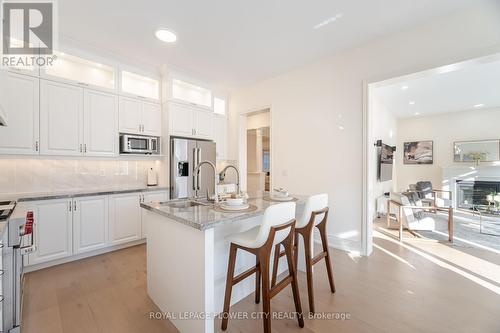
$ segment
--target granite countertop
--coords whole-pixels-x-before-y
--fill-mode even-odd
[[[15,200],[18,202],[37,201],[42,200],[61,199],[79,197],[99,195],[107,195],[140,192],[144,192],[165,191],[169,189],[168,187],[155,186],[153,187],[143,187],[139,188],[121,187],[90,189],[79,189],[67,191],[42,192],[30,193],[22,193],[10,195],[1,195],[10,200]]]
[[[209,229],[226,222],[233,222],[263,215],[265,209],[272,205],[278,204],[283,202],[276,202],[264,200],[263,197],[269,197],[269,193],[262,192],[260,193],[249,193],[248,203],[256,206],[257,210],[250,212],[223,212],[215,211],[212,205],[203,205],[185,208],[177,208],[168,206],[169,203],[187,201],[187,199],[179,200],[174,200],[162,203],[141,203],[141,207],[148,210],[189,226],[202,231]],[[296,203],[298,212],[302,210],[305,203],[306,196],[291,195],[299,200]]]

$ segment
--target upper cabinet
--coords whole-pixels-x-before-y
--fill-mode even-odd
[[[2,71],[0,71],[0,105],[7,117],[8,126],[0,127],[0,154],[38,154],[39,146],[39,78]]]
[[[81,155],[83,152],[83,111],[84,93],[83,88],[45,80],[42,79],[40,87],[40,148],[42,154],[51,155]]]
[[[120,96],[119,127],[119,132],[124,133],[157,136],[161,136],[161,108],[159,104],[147,102],[137,99]]]
[[[213,120],[213,112],[199,107],[172,102],[168,103],[169,119],[169,134],[175,136],[189,137],[212,140],[214,135],[213,131],[214,127]]]
[[[90,90],[66,84],[45,80],[41,80],[40,87],[40,152],[45,155],[86,156],[116,156],[118,149],[118,99],[116,95],[98,91]]]
[[[122,70],[121,73],[121,80],[120,93],[124,95],[128,95],[132,97],[143,98],[151,100],[157,102],[160,100],[160,80],[130,72]]]
[[[84,154],[88,156],[116,156],[118,153],[118,117],[119,113],[118,106],[118,96],[108,93],[90,90],[84,90]]]
[[[60,52],[56,53],[56,57],[51,66],[43,67],[40,72],[42,77],[49,79],[54,79],[60,81],[77,84],[84,87],[91,87],[97,89],[103,89],[111,91],[116,91],[116,68],[112,66],[107,65]]]

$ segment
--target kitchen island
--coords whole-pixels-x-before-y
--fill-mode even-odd
[[[227,236],[247,230],[261,223],[264,212],[267,207],[279,203],[266,200],[267,193],[250,194],[248,203],[257,207],[253,212],[224,212],[216,211],[213,206],[187,200],[178,200],[161,203],[142,203],[143,217],[147,224],[147,274],[148,294],[163,313],[161,315],[171,320],[180,332],[214,332],[214,317],[222,312],[230,242]],[[237,302],[255,291],[255,277],[253,276],[233,287],[231,305]],[[236,264],[235,275],[255,265],[255,256],[239,251]],[[301,214],[304,206],[304,197],[294,196],[297,200],[297,214]],[[285,270],[286,260],[280,260],[279,274]]]

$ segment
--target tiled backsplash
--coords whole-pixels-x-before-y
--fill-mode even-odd
[[[152,167],[156,170],[158,175],[159,185],[165,185],[166,173],[163,161],[137,161],[71,160],[20,159],[0,159],[0,194],[44,192],[126,187],[142,187],[147,185],[147,170]]]

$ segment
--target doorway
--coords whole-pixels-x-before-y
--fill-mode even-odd
[[[488,187],[481,192],[477,190],[483,180],[500,182],[500,138],[494,128],[486,125],[500,118],[500,95],[495,88],[500,82],[500,54],[480,58],[376,82],[367,83],[365,87],[365,137],[364,224],[363,229],[365,250],[368,255],[372,245],[372,229],[387,231],[390,235],[392,226],[384,217],[389,213],[386,208],[387,193],[394,192],[412,197],[417,202],[427,199],[419,190],[418,183],[428,183],[437,207],[453,207],[455,244],[465,244],[479,248],[496,248],[500,227],[500,197],[497,205],[495,200],[498,190]],[[446,240],[448,230],[439,230],[439,216],[435,214],[436,226],[419,232],[419,237],[438,241]],[[383,152],[388,146],[394,154],[389,177],[381,177],[380,170],[384,167]],[[461,187],[472,189],[478,198],[462,199]],[[422,214],[416,213],[410,217],[419,220]],[[466,148],[473,152],[468,154],[459,153]],[[413,235],[407,234],[407,240],[414,239]],[[486,153],[476,154],[477,150]],[[489,150],[490,143],[495,146]]]
[[[270,107],[245,113],[240,115],[240,147],[242,148],[240,152],[240,165],[242,174],[245,179],[245,187],[248,192],[258,192],[269,191],[272,187],[272,160],[271,119],[271,114]]]

